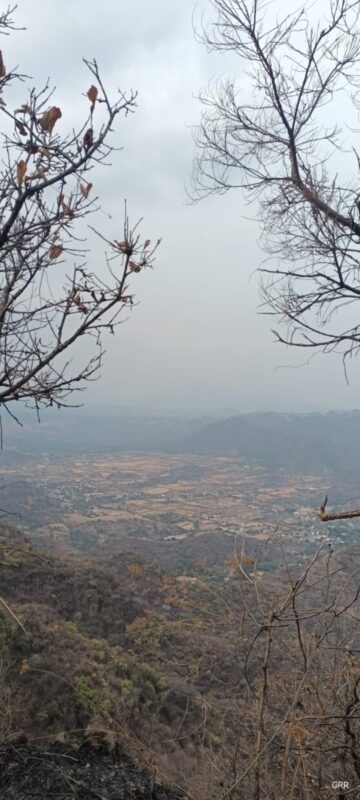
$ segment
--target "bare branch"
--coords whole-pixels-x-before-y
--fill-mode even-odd
[[[74,391],[81,391],[87,382],[96,376],[103,359],[102,333],[113,333],[135,301],[130,286],[139,272],[152,266],[159,241],[152,246],[148,238],[142,243],[137,224],[131,228],[126,209],[122,239],[109,239],[96,231],[106,243],[105,270],[92,271],[86,261],[88,246],[78,238],[77,223],[97,211],[100,207],[87,173],[109,162],[113,147],[108,141],[116,120],[135,111],[137,92],[119,92],[117,99],[112,100],[105,87],[96,61],[84,60],[93,82],[85,95],[83,120],[77,129],[65,134],[57,131],[67,126],[62,110],[53,104],[53,92],[46,86],[40,91],[32,88],[20,107],[12,110],[10,90],[19,75],[8,73],[0,57],[0,113],[3,119],[3,154],[0,191],[0,405],[16,418],[10,407],[13,402],[26,401],[38,411],[42,405],[65,406]],[[76,358],[78,342],[85,339],[92,345],[92,354],[82,366]],[[9,29],[11,25],[11,8],[0,20],[0,28]]]
[[[250,202],[257,201],[264,249],[271,255],[270,264],[260,270],[263,309],[277,318],[280,328],[275,333],[277,341],[293,346],[341,352],[345,359],[357,353],[360,345],[360,332],[355,309],[349,321],[349,305],[360,300],[360,212],[358,131],[354,130],[350,148],[339,121],[350,109],[357,119],[360,91],[359,69],[360,57],[360,6],[352,0],[330,0],[326,16],[315,23],[312,18],[312,9],[296,11],[274,21],[273,6],[259,0],[212,0],[214,21],[204,26],[198,36],[210,50],[233,51],[244,65],[249,81],[243,80],[241,91],[231,79],[223,79],[201,94],[203,113],[201,123],[195,134],[196,150],[193,175],[193,200],[211,192],[221,193],[240,187]],[[341,154],[346,173],[352,172],[353,178],[339,178],[337,156]],[[326,126],[323,108],[332,107],[334,124]],[[343,119],[347,139],[352,120]]]

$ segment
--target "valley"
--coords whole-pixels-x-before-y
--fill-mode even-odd
[[[62,555],[107,556],[121,552],[134,552],[155,560],[168,571],[193,574],[201,564],[207,563],[217,575],[227,574],[226,562],[230,554],[243,548],[256,560],[265,560],[260,569],[271,567],[271,556],[262,556],[267,540],[274,539],[285,543],[293,560],[304,558],[311,547],[327,538],[357,539],[358,522],[327,525],[320,523],[314,512],[327,492],[331,492],[331,499],[341,503],[346,501],[357,486],[330,486],[329,476],[321,474],[290,474],[285,470],[270,470],[264,466],[246,465],[235,455],[151,454],[122,454],[52,457],[13,462],[0,468],[1,504],[10,513],[21,509],[21,517],[16,521],[35,544]]]

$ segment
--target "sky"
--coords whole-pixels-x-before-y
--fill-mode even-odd
[[[105,336],[106,359],[99,378],[80,399],[88,403],[181,412],[234,413],[256,410],[305,411],[360,408],[360,364],[355,361],[349,370],[350,385],[346,383],[340,358],[320,355],[306,363],[306,354],[275,343],[271,328],[273,321],[260,313],[257,270],[264,256],[258,245],[259,231],[254,208],[248,206],[240,191],[206,198],[196,206],[188,203],[185,191],[190,179],[194,146],[191,129],[200,121],[199,90],[217,75],[233,74],[240,84],[245,80],[241,65],[229,57],[208,53],[193,37],[193,14],[199,21],[201,12],[210,14],[209,0],[200,0],[196,8],[193,0],[105,0],[100,4],[92,0],[20,0],[14,17],[18,25],[26,27],[1,43],[7,68],[18,65],[32,79],[27,82],[39,86],[49,77],[56,90],[53,101],[63,109],[62,125],[71,124],[76,118],[89,82],[81,57],[97,57],[106,87],[138,90],[138,107],[135,114],[119,122],[113,143],[123,149],[115,154],[110,167],[99,170],[93,177],[104,208],[97,221],[112,238],[121,237],[124,198],[133,222],[142,217],[141,229],[145,238],[162,240],[153,270],[136,275],[135,293],[138,303],[115,337]],[[96,268],[103,258],[99,243],[93,243],[89,259]]]

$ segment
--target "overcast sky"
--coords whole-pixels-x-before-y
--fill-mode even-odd
[[[349,373],[351,386],[346,385],[340,359],[321,355],[299,369],[306,355],[274,343],[269,318],[259,315],[257,277],[253,275],[261,260],[254,210],[246,206],[240,192],[207,199],[192,207],[186,203],[185,185],[189,182],[193,149],[191,127],[200,120],[200,107],[195,95],[213,76],[239,68],[225,57],[210,55],[194,39],[192,27],[194,0],[102,0],[20,0],[15,20],[27,29],[3,41],[4,60],[8,68],[19,64],[22,71],[32,76],[38,87],[48,76],[57,88],[54,102],[63,109],[62,125],[75,117],[89,83],[81,56],[98,58],[106,85],[139,90],[137,115],[121,122],[115,142],[125,148],[114,157],[112,168],[93,177],[101,194],[104,211],[112,216],[111,224],[104,215],[104,224],[110,225],[114,238],[121,236],[124,197],[133,220],[143,216],[142,230],[145,238],[163,238],[154,271],[137,276],[136,292],[139,303],[115,338],[106,337],[107,356],[100,380],[88,389],[86,402],[175,410],[225,412],[260,410],[311,410],[359,407],[360,365],[355,362]],[[207,0],[200,0],[199,7],[209,11]]]

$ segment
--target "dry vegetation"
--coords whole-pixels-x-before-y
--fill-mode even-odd
[[[1,618],[1,650],[2,740],[13,741],[24,731],[30,742],[49,746],[54,739],[77,745],[85,738],[101,735],[111,747],[117,741],[132,758],[155,773],[157,779],[177,786],[194,798],[263,798],[328,798],[332,780],[349,780],[352,797],[357,798],[360,784],[359,743],[360,667],[358,661],[359,589],[358,568],[351,575],[326,546],[303,571],[292,574],[283,569],[266,582],[256,575],[256,563],[244,552],[231,560],[231,580],[219,585],[205,574],[196,580],[166,575],[144,561],[128,556],[97,562],[65,562],[31,549],[19,534],[1,533],[1,568],[3,596],[12,613],[3,607]]]

